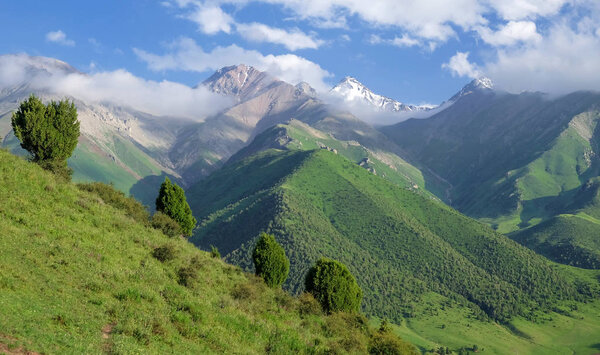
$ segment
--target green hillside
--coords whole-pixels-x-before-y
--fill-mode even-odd
[[[597,178],[593,178],[576,190],[568,193],[570,204],[560,209],[565,213],[559,214],[537,225],[509,234],[511,238],[531,248],[553,260],[566,264],[585,268],[600,269],[600,184]]]
[[[257,136],[250,145],[246,146],[233,156],[229,161],[236,161],[268,149],[305,150],[326,149],[337,153],[358,164],[364,168],[402,187],[421,192],[431,197],[435,197],[425,189],[425,180],[421,172],[394,153],[377,149],[371,149],[367,148],[356,141],[343,141],[335,138],[331,135],[318,130],[298,120],[292,119],[286,124],[280,124],[272,127]]]
[[[51,174],[0,149],[0,290],[0,353],[25,353],[29,351],[48,354],[110,353],[114,354],[153,353],[311,353],[365,353],[376,333],[361,315],[339,314],[324,316],[309,297],[293,298],[282,291],[267,288],[262,281],[197,249],[184,239],[170,239],[147,226],[142,212],[132,213],[112,206],[98,195],[73,185],[57,182]],[[172,257],[158,261],[154,251],[164,246]]]
[[[553,99],[538,93],[526,93],[515,95],[488,90],[474,92],[459,100],[446,110],[426,120],[411,120],[381,130],[409,153],[412,162],[418,162],[424,172],[430,169],[452,184],[449,202],[460,211],[490,225],[500,233],[511,233],[514,239],[552,259],[566,264],[596,267],[595,259],[600,251],[595,240],[600,233],[599,226],[589,219],[565,217],[585,214],[593,216],[594,212],[584,205],[594,196],[586,189],[600,174],[598,123],[600,116],[598,109],[600,95],[590,92],[579,92]]]
[[[73,170],[73,182],[100,182],[109,183],[119,190],[132,195],[146,205],[152,207],[155,197],[153,193],[157,190],[164,178],[165,173],[151,156],[141,148],[117,135],[113,135],[102,144],[92,141],[86,136],[81,136],[80,141],[73,154],[68,160],[68,164]],[[1,144],[15,154],[27,156],[27,152],[22,149],[16,137],[11,132]],[[163,176],[160,180],[152,178]]]
[[[511,238],[520,243],[553,260],[569,265],[585,268],[596,269],[600,269],[600,221],[593,218],[588,215],[582,213],[574,215],[569,214],[559,215],[530,228],[510,235]]]
[[[585,282],[573,282],[543,258],[489,228],[462,215],[442,204],[399,187],[329,151],[280,151],[270,150],[229,165],[188,191],[188,198],[201,225],[192,241],[205,249],[214,244],[226,255],[226,259],[247,269],[251,268],[250,253],[255,238],[262,229],[277,234],[292,262],[287,288],[293,292],[301,291],[303,277],[312,262],[322,255],[343,261],[357,277],[365,295],[362,308],[367,314],[390,318],[398,322],[415,316],[415,309],[424,295],[433,292],[452,302],[471,309],[475,318],[505,321],[519,315],[534,318],[537,310],[549,309],[562,300],[584,300],[591,292],[596,298],[598,290]]]

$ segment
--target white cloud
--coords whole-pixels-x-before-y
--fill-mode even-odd
[[[453,76],[466,76],[472,78],[477,78],[481,76],[481,73],[477,66],[468,60],[469,52],[457,52],[454,56],[450,58],[449,62],[442,65],[442,68],[450,70]]]
[[[494,8],[504,20],[518,20],[532,18],[543,17],[557,14],[564,5],[570,2],[574,2],[576,1],[562,0],[488,0],[492,8]]]
[[[473,26],[488,23],[482,15],[486,10],[486,5],[479,0],[454,0],[450,7],[447,0],[375,0],[369,1],[351,0],[262,0],[268,3],[279,4],[294,12],[301,18],[315,20],[340,22],[339,19],[355,16],[375,27],[388,26],[401,28],[412,37],[417,37],[429,40],[443,42],[450,38],[456,36],[453,26],[469,29]]]
[[[32,57],[22,54],[0,56],[0,88],[10,87],[25,82],[29,83],[30,87],[35,90],[44,90],[55,94],[71,96],[81,100],[95,102],[109,102],[156,115],[189,118],[199,120],[224,108],[230,104],[229,100],[220,95],[215,94],[203,87],[193,88],[181,84],[168,81],[157,82],[140,78],[124,70],[119,70],[108,72],[99,72],[88,75],[75,71],[66,64],[53,59],[40,57]]]
[[[245,64],[253,66],[260,70],[268,72],[272,75],[292,84],[296,84],[303,81],[307,82],[318,91],[326,91],[331,86],[324,81],[332,75],[317,64],[306,59],[292,54],[280,55],[264,55],[254,50],[247,50],[236,45],[232,45],[225,47],[217,47],[209,52],[205,51],[193,40],[189,38],[182,38],[171,45],[172,52],[162,55],[152,54],[140,49],[133,50],[142,61],[146,62],[149,68],[154,71],[175,70],[202,72],[210,70],[216,70],[229,65]]]
[[[220,6],[224,4],[231,4],[242,7],[252,2],[260,2],[280,5],[293,13],[296,19],[307,20],[314,26],[320,28],[348,28],[348,17],[355,16],[368,23],[377,27],[386,26],[394,26],[404,29],[410,36],[422,38],[432,41],[443,42],[452,37],[457,36],[452,26],[456,26],[466,29],[476,25],[484,25],[488,22],[482,15],[489,7],[480,0],[454,0],[451,7],[446,0],[374,0],[370,1],[356,0],[216,0],[204,2],[199,0],[172,0],[171,4],[175,5],[187,12],[184,16],[203,26],[206,20],[211,21],[220,18],[225,19],[219,22],[225,25],[221,28],[229,28],[232,23],[231,17],[223,12]],[[201,9],[208,6],[218,9],[223,15],[201,21],[196,14]]]
[[[313,26],[320,28],[348,28],[349,19],[355,17],[371,27],[399,29],[404,33],[397,41],[388,43],[402,46],[411,45],[417,41],[433,49],[452,38],[458,38],[456,30],[470,31],[475,29],[488,27],[490,22],[523,21],[558,15],[567,5],[589,8],[597,5],[598,0],[454,0],[450,3],[446,0],[372,0],[368,1],[360,0],[171,0],[171,4],[176,5],[190,14],[200,8],[209,6],[216,7],[222,12],[221,6],[227,4],[242,8],[251,2],[261,2],[281,6],[291,13],[294,20],[306,20]],[[229,15],[223,13],[226,19],[224,27],[231,26],[232,21]],[[505,30],[518,30],[510,27]]]
[[[553,94],[560,94],[578,90],[600,90],[600,36],[593,31],[582,32],[575,30],[563,23],[554,26],[544,38],[532,45],[516,48],[509,48],[499,50],[495,59],[484,65],[484,69],[487,75],[493,79],[497,85],[510,91],[519,92],[524,90],[541,91]]]
[[[420,41],[405,34],[400,37],[397,36],[391,39],[384,39],[377,35],[372,35],[368,41],[372,44],[379,44],[383,43],[388,44],[399,47],[410,47],[422,45]]]
[[[539,42],[543,37],[537,32],[537,28],[535,23],[531,21],[510,21],[495,32],[486,27],[477,28],[477,31],[482,39],[482,40],[491,45],[496,46],[508,46],[523,42]]]
[[[67,46],[75,46],[75,42],[72,40],[67,38],[66,34],[61,30],[57,30],[57,31],[48,32],[46,35],[46,40],[50,42],[56,43]]]
[[[248,24],[237,24],[237,32],[244,38],[250,41],[257,42],[266,42],[280,44],[292,51],[309,48],[312,49],[316,49],[324,43],[322,40],[316,39],[303,32],[298,29],[288,31],[258,23],[252,23]]]
[[[579,90],[587,90],[600,91],[600,36],[598,23],[586,17],[581,19],[576,24],[570,24],[565,20],[552,24],[543,36],[533,36],[531,40],[523,42],[521,46],[505,46],[497,47],[495,52],[479,65],[469,62],[468,57],[468,52],[459,52],[442,66],[450,71],[455,75],[473,78],[484,74],[492,79],[497,87],[511,92],[534,91],[540,91],[555,95],[564,94]],[[500,41],[499,36],[493,44],[511,44],[512,40]]]
[[[198,25],[200,31],[206,34],[215,34],[221,32],[232,33],[234,27],[238,34],[245,39],[252,42],[281,44],[289,50],[294,51],[301,49],[316,49],[322,45],[324,41],[314,38],[314,36],[307,34],[297,28],[290,30],[286,30],[269,26],[264,24],[255,22],[249,23],[238,23],[217,4],[193,0],[174,0],[174,3],[168,3],[169,6],[176,5],[181,8],[190,10],[181,17],[183,17],[194,22]]]
[[[222,10],[221,7],[213,5],[207,5],[197,2],[189,2],[185,3],[186,7],[188,3],[193,4],[194,9],[184,17],[196,23],[200,31],[206,34],[214,34],[221,32],[230,33],[232,29],[232,25],[234,22],[233,18]]]

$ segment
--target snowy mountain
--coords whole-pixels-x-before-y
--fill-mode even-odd
[[[373,92],[355,78],[351,77],[346,77],[331,89],[330,93],[344,99],[344,101],[351,103],[365,103],[373,108],[377,111],[386,112],[415,112],[432,110],[433,106],[421,106],[405,104],[390,98],[377,94]]]
[[[476,91],[485,91],[494,90],[494,84],[492,80],[486,77],[483,77],[472,80],[469,84],[466,85],[456,94],[448,101],[454,102],[463,97],[471,94]]]

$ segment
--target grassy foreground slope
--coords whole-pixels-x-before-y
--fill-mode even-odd
[[[227,259],[247,269],[252,269],[250,254],[256,237],[262,229],[276,234],[291,259],[291,272],[286,286],[295,293],[301,291],[303,278],[311,264],[321,256],[335,258],[348,265],[364,291],[363,309],[367,314],[390,318],[398,322],[417,315],[416,309],[425,295],[432,292],[451,302],[470,309],[474,317],[505,321],[518,314],[534,318],[537,311],[551,308],[564,300],[579,300],[598,296],[597,286],[571,280],[545,259],[480,223],[466,217],[440,203],[397,186],[342,157],[326,150],[308,151],[273,151],[258,154],[229,165],[188,191],[188,198],[197,217],[203,223],[192,241],[205,248],[215,244],[225,254]]]
[[[357,353],[366,352],[372,330],[367,327],[364,317],[341,314],[324,317],[308,299],[293,298],[282,291],[268,289],[262,281],[197,249],[185,240],[171,239],[127,216],[125,211],[111,207],[97,195],[78,189],[74,184],[58,183],[51,174],[0,149],[0,352],[78,353],[319,353],[331,350]],[[170,245],[175,257],[162,263],[152,256],[154,248]]]
[[[68,164],[73,170],[73,181],[80,182],[102,182],[113,185],[117,189],[142,201],[145,205],[152,206],[155,197],[154,193],[164,179],[165,172],[153,157],[135,144],[117,135],[106,137],[102,143],[97,142],[83,134],[73,154],[68,160]],[[28,156],[27,152],[21,148],[18,140],[11,132],[0,144],[14,153],[23,156]],[[144,182],[144,188],[136,188]],[[151,178],[163,176],[153,181]]]

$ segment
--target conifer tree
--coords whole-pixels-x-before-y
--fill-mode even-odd
[[[286,256],[283,247],[276,241],[274,236],[263,232],[259,237],[253,253],[253,259],[257,275],[263,278],[268,286],[273,288],[281,286],[288,276],[290,264],[289,260]]]
[[[362,290],[357,283],[355,278],[350,272],[345,265],[335,260],[325,258],[321,258],[309,271],[306,277],[305,282],[306,291],[312,293],[315,298],[322,306],[324,310],[329,313],[341,311],[350,312],[359,310],[362,299]]]
[[[18,110],[13,114],[11,122],[14,133],[21,143],[21,147],[30,153],[33,161],[39,164],[44,168],[69,177],[71,172],[67,167],[67,160],[72,154],[77,145],[80,132],[80,124],[77,118],[77,110],[73,102],[62,100],[58,102],[52,101],[45,106],[33,93],[29,98],[21,103]]]
[[[167,176],[161,185],[158,196],[156,200],[156,210],[165,214],[177,222],[181,226],[181,230],[184,236],[190,236],[197,222],[193,215],[185,196],[185,192],[181,187],[174,183],[173,184]]]

